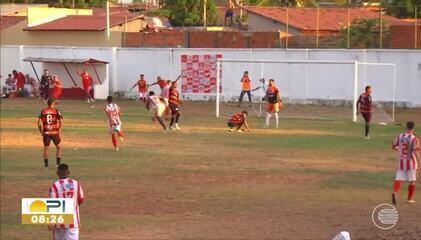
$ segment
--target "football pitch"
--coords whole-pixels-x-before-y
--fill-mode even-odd
[[[362,122],[295,119],[281,119],[279,129],[263,129],[263,119],[249,118],[252,132],[231,133],[226,130],[226,118],[214,118],[214,102],[186,102],[181,108],[180,131],[164,133],[157,123],[152,122],[150,114],[140,102],[116,99],[121,108],[125,140],[121,143],[119,152],[114,151],[108,131],[107,118],[103,110],[105,101],[96,101],[94,109],[82,101],[62,100],[57,107],[64,115],[62,161],[70,166],[70,177],[80,181],[85,193],[85,201],[81,206],[81,239],[331,239],[340,231],[349,231],[352,239],[421,239],[421,186],[416,190],[414,199],[419,201],[411,205],[406,204],[407,184],[402,185],[398,199],[399,222],[392,230],[380,230],[371,222],[371,213],[378,204],[390,202],[397,157],[391,147],[392,138],[405,130],[403,124],[408,120],[416,121],[415,133],[419,136],[421,132],[421,109],[396,109],[396,124],[384,126],[372,125],[370,141],[363,138],[363,126]],[[37,128],[37,117],[45,104],[35,99],[14,99],[1,101],[1,239],[49,239],[51,235],[46,226],[21,225],[21,198],[46,197],[49,187],[57,178],[52,166],[49,171],[43,168],[42,140]],[[55,164],[55,148],[50,147],[50,166]]]

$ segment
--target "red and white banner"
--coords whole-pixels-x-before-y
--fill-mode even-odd
[[[181,55],[181,87],[182,93],[216,93],[217,62],[217,58],[218,59],[222,58],[222,54],[218,54],[214,55],[207,54],[205,55]],[[222,73],[222,69],[220,69],[220,75]],[[219,86],[222,86],[221,82]],[[222,88],[220,87],[220,93]]]

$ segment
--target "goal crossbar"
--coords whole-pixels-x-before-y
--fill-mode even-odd
[[[297,64],[348,64],[354,66],[354,79],[353,114],[353,122],[357,122],[357,110],[358,88],[358,77],[359,65],[387,66],[391,66],[393,69],[393,91],[392,116],[392,121],[396,120],[395,119],[395,110],[396,88],[396,63],[382,63],[368,62],[350,61],[352,60],[344,61],[339,61],[317,60],[247,60],[225,59],[217,59],[217,63],[216,96],[216,117],[220,117],[220,109],[219,105],[220,97],[220,75],[221,63],[225,62],[248,63],[274,63]]]

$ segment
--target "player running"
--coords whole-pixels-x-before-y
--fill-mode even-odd
[[[146,102],[147,98],[147,90],[148,86],[146,80],[144,78],[144,74],[141,74],[140,77],[140,79],[134,84],[130,90],[131,90],[135,87],[138,86],[139,98],[140,101]]]
[[[165,80],[164,79],[163,80],[161,76],[157,76],[157,80],[155,84],[157,84],[161,90],[161,92],[166,85],[167,84]]]
[[[408,195],[407,199],[408,203],[415,203],[413,197],[415,189],[418,166],[420,160],[419,151],[421,150],[419,138],[414,135],[414,130],[415,126],[414,122],[409,121],[407,124],[407,131],[401,134],[396,137],[393,144],[392,148],[398,151],[398,163],[395,181],[394,183],[392,197],[392,203],[395,204],[397,203],[396,196],[401,185],[402,181],[409,181],[408,190]]]
[[[273,113],[275,116],[276,124],[276,128],[278,128],[279,122],[279,118],[278,113],[281,106],[282,108],[282,101],[279,90],[276,86],[274,82],[274,79],[269,79],[268,88],[267,86],[266,95],[265,99],[266,98],[268,102],[267,105],[266,112],[265,127],[267,128],[269,127],[270,119]]]
[[[357,108],[361,114],[365,121],[365,137],[366,139],[370,139],[369,132],[369,126],[371,121],[372,113],[372,99],[371,95],[372,91],[371,86],[366,86],[365,88],[365,92],[359,96],[357,103]],[[358,115],[358,110],[357,113]]]
[[[164,122],[162,118],[166,108],[166,104],[163,98],[160,97],[155,95],[156,94],[152,91],[150,91],[149,94],[147,102],[146,107],[153,115],[152,119],[158,121],[161,126],[165,132],[167,129],[167,127]]]
[[[248,75],[248,71],[245,71],[242,78],[241,79],[242,86],[242,90],[240,94],[240,97],[239,102],[241,103],[243,99],[244,94],[246,94],[248,95],[248,99],[250,103],[252,102],[251,97],[251,79]]]
[[[249,132],[250,130],[250,129],[247,123],[246,119],[248,112],[246,111],[242,111],[242,112],[232,115],[230,119],[228,120],[227,124],[230,128],[229,131],[232,132],[234,131],[234,128],[236,128],[236,131],[239,132],[243,132],[243,125]]]
[[[79,238],[80,219],[79,210],[80,206],[84,201],[84,194],[79,182],[75,180],[68,177],[70,173],[68,165],[64,164],[60,164],[57,169],[57,174],[59,179],[50,186],[49,191],[49,198],[72,198],[74,203],[73,208],[73,223],[68,225],[60,224],[53,225],[49,225],[48,228],[52,231],[53,235],[53,240],[78,240]]]
[[[117,142],[116,135],[117,134],[121,142],[122,141],[124,140],[124,136],[121,127],[122,123],[120,118],[121,112],[119,107],[117,104],[113,103],[113,99],[112,96],[108,96],[107,99],[108,104],[105,108],[105,111],[108,117],[109,125],[109,131],[111,135],[113,145],[116,151],[120,151],[119,150]]]
[[[179,94],[177,90],[177,81],[173,81],[171,87],[169,91],[169,106],[172,115],[170,123],[170,129],[173,130],[180,130],[180,128],[178,124],[181,113],[179,109],[179,104],[183,104],[182,103],[180,99]]]
[[[48,106],[41,111],[38,122],[38,128],[43,138],[44,149],[43,153],[44,161],[45,168],[48,168],[49,148],[51,140],[56,147],[56,163],[58,167],[61,161],[61,138],[62,118],[63,120],[62,114],[59,110],[55,108],[56,103],[54,99],[50,99],[46,102]]]
[[[60,99],[62,92],[62,87],[61,82],[56,74],[55,76],[54,74],[52,82],[53,84],[53,91],[52,98],[56,99]]]
[[[93,80],[91,76],[89,74],[85,68],[81,73],[80,70],[77,70],[77,74],[81,77],[82,81],[82,83],[86,96],[87,103],[94,102],[95,102],[93,94]]]

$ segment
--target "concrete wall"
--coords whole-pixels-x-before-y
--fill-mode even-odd
[[[185,54],[222,54],[224,59],[261,60],[304,60],[355,61],[381,63],[396,63],[396,92],[393,91],[393,69],[389,66],[360,66],[358,77],[358,92],[362,92],[365,85],[372,85],[374,89],[373,99],[377,101],[391,101],[395,95],[396,101],[409,103],[415,106],[421,106],[421,95],[419,91],[421,87],[421,51],[417,50],[349,50],[337,49],[333,50],[319,49],[192,49],[179,48],[175,49],[167,48],[79,48],[63,47],[1,46],[1,75],[5,76],[14,69],[32,73],[32,69],[28,63],[22,63],[21,58],[30,56],[47,57],[77,58],[86,57],[109,61],[110,77],[109,86],[110,92],[126,91],[133,85],[140,73],[144,73],[148,82],[153,82],[158,74],[167,79],[175,79],[180,73],[180,55]],[[349,64],[317,64],[313,65],[266,63],[224,63],[222,67],[222,99],[229,100],[238,95],[241,89],[240,84],[240,78],[244,70],[248,70],[253,80],[252,84],[254,88],[259,85],[258,79],[262,77],[275,79],[277,84],[280,88],[283,96],[293,99],[306,99],[349,100],[353,99],[354,85],[354,66]],[[194,99],[209,99],[210,95],[185,95],[184,97]],[[42,65],[36,64],[37,70],[41,71]],[[255,95],[261,94],[255,91]]]

